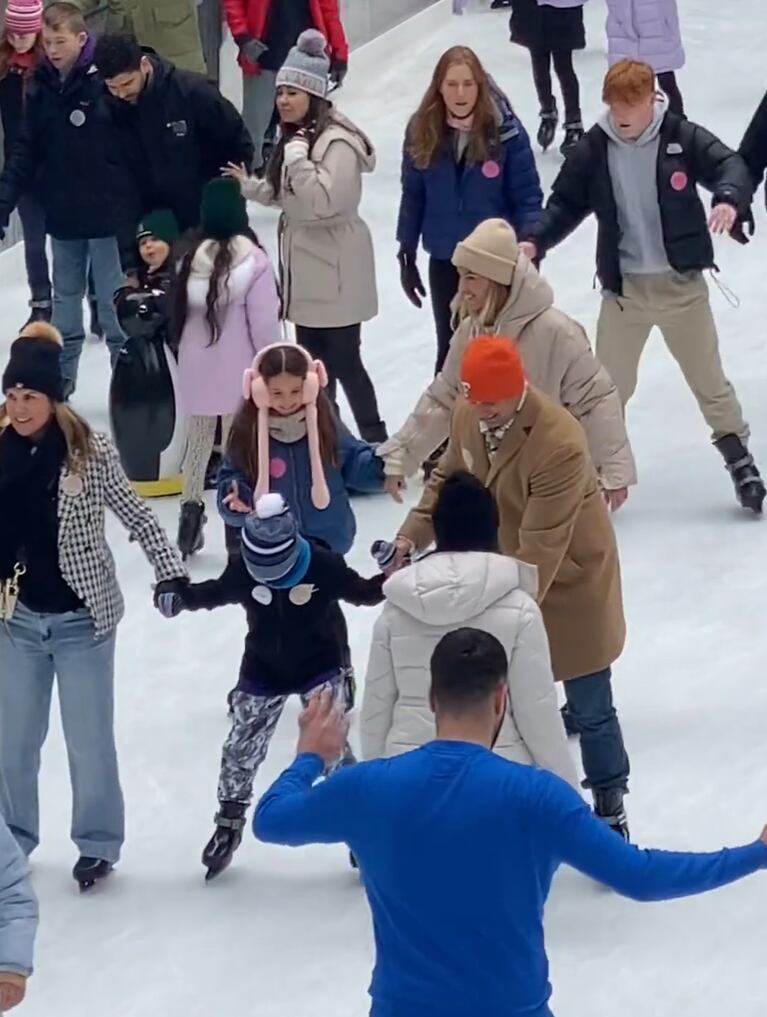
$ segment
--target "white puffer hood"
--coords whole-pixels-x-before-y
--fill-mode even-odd
[[[191,276],[209,279],[213,273],[214,263],[220,247],[220,242],[210,239],[201,242],[193,257],[191,269]],[[235,268],[242,263],[253,253],[256,248],[252,241],[245,236],[239,235],[232,238],[229,242],[232,253],[231,269]]]
[[[536,567],[504,555],[482,552],[433,553],[392,575],[385,583],[383,589],[388,602],[425,624],[443,627],[447,625],[460,625],[479,615],[515,589],[520,589],[535,599],[538,585]]]

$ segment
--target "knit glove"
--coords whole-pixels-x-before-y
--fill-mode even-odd
[[[348,71],[348,62],[340,59],[332,59],[330,65],[329,75],[332,86],[336,88],[341,86],[343,83]]]
[[[261,56],[270,48],[259,39],[248,35],[240,35],[235,40],[241,54],[249,61],[254,64],[258,63]]]
[[[288,168],[297,163],[308,159],[309,155],[309,140],[307,135],[303,130],[299,130],[286,144],[284,150],[284,166]]]
[[[154,605],[165,618],[173,618],[182,612],[186,606],[184,594],[188,585],[188,580],[174,579],[162,581],[156,585],[154,592]]]
[[[400,278],[402,288],[410,302],[417,308],[422,308],[422,298],[426,298],[426,291],[417,266],[415,255],[402,250],[397,254],[400,267]]]

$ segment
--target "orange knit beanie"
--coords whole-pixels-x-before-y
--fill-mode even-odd
[[[461,379],[465,397],[474,403],[494,403],[523,396],[526,382],[522,362],[516,341],[507,336],[477,336],[469,343],[463,357],[461,367]]]

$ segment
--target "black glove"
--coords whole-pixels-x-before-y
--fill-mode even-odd
[[[235,41],[240,51],[250,63],[256,64],[262,55],[270,48],[259,39],[248,35],[237,36]]]
[[[329,76],[331,84],[335,87],[340,87],[343,83],[348,71],[348,61],[335,58],[331,60]]]
[[[730,235],[735,241],[743,245],[750,243],[750,238],[755,234],[755,222],[752,210],[750,208],[748,212],[745,216],[740,217],[733,228]]]
[[[400,268],[400,279],[402,288],[410,302],[419,309],[422,307],[422,298],[426,298],[426,291],[417,267],[415,256],[403,250],[399,252],[398,257]]]
[[[185,607],[185,593],[190,581],[186,579],[175,579],[158,582],[154,590],[154,605],[166,619],[178,616]]]

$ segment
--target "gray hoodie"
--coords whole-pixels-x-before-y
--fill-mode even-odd
[[[657,99],[652,122],[636,140],[625,140],[614,126],[609,109],[600,120],[599,125],[608,138],[608,166],[617,208],[619,235],[618,247],[621,273],[645,274],[669,271],[670,267],[665,250],[657,186],[657,165],[660,127],[668,107],[668,100],[664,94]]]

